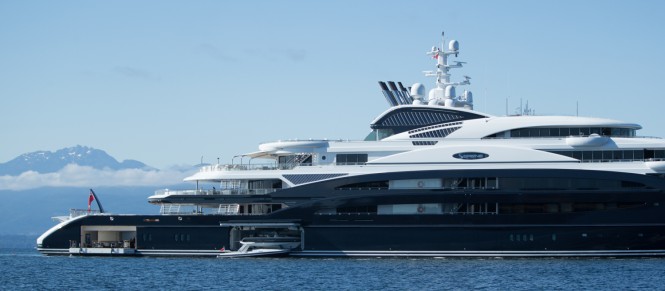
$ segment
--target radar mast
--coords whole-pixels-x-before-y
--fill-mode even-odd
[[[454,61],[454,65],[449,63],[449,56],[453,55],[457,57],[459,53],[459,42],[455,40],[451,40],[448,44],[448,51],[444,50],[445,42],[444,34],[442,31],[442,48],[434,46],[430,51],[426,53],[436,60],[436,71],[424,71],[425,76],[432,77],[436,77],[436,87],[429,91],[428,105],[440,105],[450,107],[461,107],[472,110],[473,106],[472,92],[465,90],[462,96],[456,96],[455,88],[457,86],[470,85],[470,76],[464,76],[465,80],[460,82],[451,82],[451,78],[450,70],[454,68],[462,68],[465,62],[459,61]]]

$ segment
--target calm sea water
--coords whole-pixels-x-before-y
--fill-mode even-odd
[[[640,289],[665,290],[665,259],[475,259],[341,258],[326,259],[298,258],[248,258],[240,259],[188,258],[114,258],[92,257],[47,257],[28,249],[0,249],[0,289],[7,290],[83,290],[87,289],[128,290],[154,289],[163,290],[196,290],[209,289],[242,290],[463,290],[471,289],[498,290],[546,290],[575,289],[636,290]]]

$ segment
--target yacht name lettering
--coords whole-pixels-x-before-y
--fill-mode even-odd
[[[489,157],[489,155],[484,153],[472,152],[464,152],[462,153],[457,153],[453,155],[453,157],[459,159],[470,160],[483,159]]]

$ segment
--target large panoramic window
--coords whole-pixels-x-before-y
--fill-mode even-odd
[[[592,201],[562,202],[556,201],[537,203],[504,203],[492,201],[471,203],[459,202],[408,204],[393,204],[350,206],[320,209],[314,213],[317,215],[342,215],[346,216],[351,215],[499,215],[522,214],[547,214],[600,211],[610,211],[631,208],[646,207],[646,203],[637,201],[629,202],[602,202]]]
[[[602,136],[625,137],[632,137],[636,136],[636,129],[622,128],[594,127],[576,127],[572,128],[562,127],[532,127],[530,128],[522,128],[499,132],[485,137],[486,138],[514,138],[555,137],[582,136],[588,136],[592,134],[596,134]]]
[[[549,152],[577,159],[584,162],[602,162],[625,161],[661,160],[665,160],[665,149],[641,149],[637,150],[606,150],[584,151],[547,151]]]
[[[336,157],[336,164],[339,165],[358,165],[365,164],[368,160],[368,154],[337,154]]]
[[[490,190],[501,189],[526,191],[535,190],[539,191],[546,190],[604,190],[634,188],[648,188],[648,186],[642,183],[632,181],[608,179],[575,178],[567,177],[558,178],[554,177],[448,177],[440,179],[435,178],[421,179],[414,179],[370,181],[348,184],[336,187],[335,190],[353,191],[354,190],[402,190],[406,189],[423,190],[459,190],[463,189],[474,190]]]
[[[387,137],[394,135],[394,131],[391,129],[374,129],[374,130],[370,132],[364,140],[365,141],[376,141],[381,140]]]

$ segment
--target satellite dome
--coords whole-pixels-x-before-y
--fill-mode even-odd
[[[451,40],[449,43],[449,50],[452,51],[458,51],[459,49],[459,42],[455,40]]]
[[[416,84],[413,84],[410,90],[410,95],[413,96],[414,99],[421,100],[425,95],[425,88],[423,84],[419,83],[414,83]]]
[[[450,86],[446,86],[445,91],[445,97],[448,98],[454,98],[456,94],[455,88],[456,87],[448,85]]]

